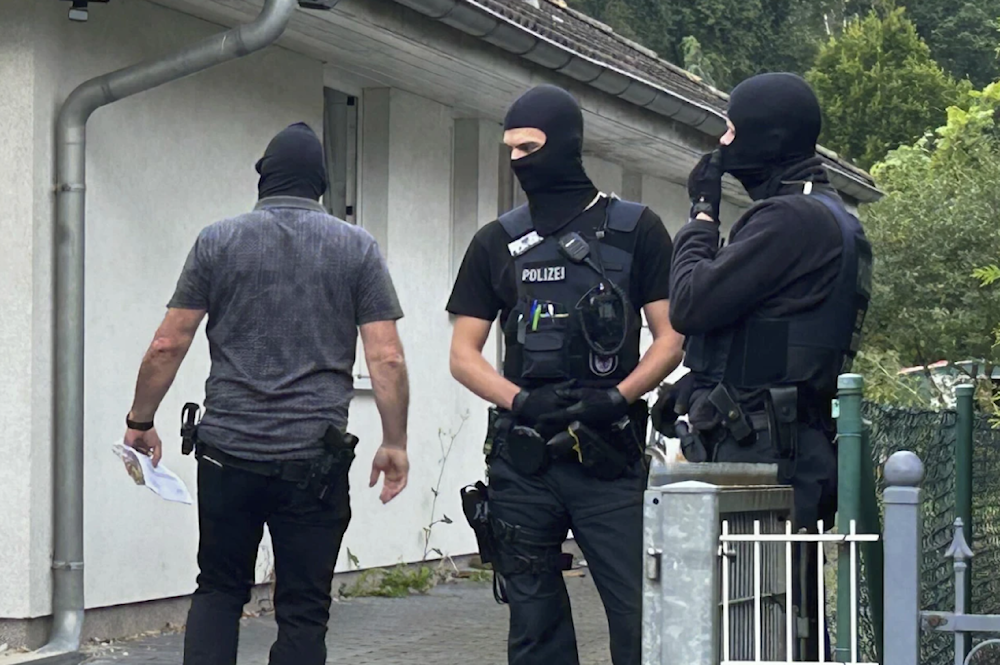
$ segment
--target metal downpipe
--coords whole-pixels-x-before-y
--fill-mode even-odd
[[[298,0],[267,0],[256,19],[161,58],[147,61],[85,81],[69,95],[59,112],[56,129],[55,330],[54,532],[52,627],[49,641],[36,654],[53,655],[78,651],[81,642],[84,614],[83,525],[84,366],[85,186],[86,123],[96,109],[259,50],[275,42],[287,27]]]

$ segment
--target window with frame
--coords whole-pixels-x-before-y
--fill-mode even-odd
[[[330,214],[352,224],[358,224],[360,129],[359,97],[329,88],[324,88],[324,143],[328,180],[328,189],[323,200],[324,206]],[[364,357],[363,346],[359,335],[354,366],[352,373],[356,390],[371,390],[371,380]]]

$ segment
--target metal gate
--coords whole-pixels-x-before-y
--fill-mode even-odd
[[[850,556],[854,583],[848,593],[857,601],[858,543],[879,540],[878,534],[856,534],[853,521],[849,534],[815,534],[792,534],[791,516],[794,496],[790,487],[777,485],[775,465],[737,464],[658,464],[651,473],[650,486],[645,495],[644,520],[645,577],[643,591],[643,665],[748,665],[752,663],[800,663],[796,641],[801,632],[793,602],[793,583],[815,584],[820,600],[826,597],[825,581],[822,571],[816,580],[792,580],[794,548],[809,548],[822,562],[824,544],[837,543],[842,556]],[[858,664],[857,633],[857,610],[850,616],[852,644],[841,660]],[[825,606],[818,609],[823,618]]]
[[[842,662],[866,663],[858,658],[858,543],[878,541],[878,534],[858,534],[853,520],[848,534],[826,534],[821,522],[817,534],[793,533],[791,521],[784,521],[783,531],[764,530],[759,520],[754,522],[753,530],[750,534],[733,533],[725,520],[720,537],[722,565],[722,665],[733,665],[826,662],[821,648],[819,661],[796,660],[796,636],[800,633],[793,600],[792,560],[795,548],[802,548],[803,555],[817,556],[819,574],[816,580],[802,579],[799,583],[816,585],[819,604],[817,610],[819,635],[825,635],[826,589],[824,570],[824,545],[834,543],[850,557],[851,576],[854,581],[849,590],[852,608],[850,623],[851,643]],[[752,615],[748,621],[745,612],[735,616],[736,602],[733,597],[744,598],[742,591],[752,584],[752,593],[745,602],[752,602]],[[744,548],[734,554],[745,559],[742,566],[728,560],[733,556],[731,545]],[[784,579],[779,593],[775,593],[775,571],[783,571]]]

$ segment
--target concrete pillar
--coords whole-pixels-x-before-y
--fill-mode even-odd
[[[451,250],[452,274],[456,275],[462,259],[476,231],[484,225],[497,218],[499,205],[500,164],[497,158],[497,147],[501,141],[500,128],[494,123],[474,118],[455,119],[453,145],[452,203],[452,245]]]
[[[451,264],[452,278],[456,276],[468,247],[478,229],[492,221],[513,205],[513,176],[509,167],[509,149],[502,144],[502,128],[495,123],[475,118],[455,119],[453,142]],[[495,366],[501,368],[503,351],[501,339],[496,334],[497,325],[483,348],[487,358],[494,356]]]
[[[631,201],[642,202],[643,182],[643,177],[641,173],[634,172],[625,170],[622,176],[622,188],[619,194],[622,199]]]
[[[614,192],[621,195],[623,181],[622,176],[622,167],[616,164],[592,155],[584,154],[583,163],[586,172],[596,187],[607,194]]]

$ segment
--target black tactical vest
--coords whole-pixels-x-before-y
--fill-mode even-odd
[[[560,252],[558,239],[568,233],[577,232],[590,244],[592,259],[604,269],[606,277],[628,295],[629,291],[637,224],[645,206],[611,197],[608,202],[603,222],[596,227],[576,219],[554,234],[543,238],[534,231],[527,205],[523,205],[501,216],[499,221],[513,241],[507,246],[514,260],[518,299],[503,328],[506,348],[503,367],[505,378],[522,387],[534,387],[542,384],[575,379],[584,387],[610,388],[621,382],[638,364],[641,319],[631,302],[625,305],[626,342],[614,357],[601,357],[592,352],[583,332],[580,306],[592,291],[608,289],[599,273],[586,265],[573,263]],[[627,251],[601,241],[613,234],[626,235]]]
[[[687,337],[684,364],[708,383],[722,383],[737,389],[750,390],[759,388],[794,385],[804,390],[806,397],[835,395],[838,375],[849,371],[860,344],[862,327],[870,299],[872,271],[872,252],[859,221],[836,200],[821,193],[810,194],[828,207],[840,227],[843,243],[840,269],[833,291],[825,300],[811,310],[779,318],[764,318],[751,315],[732,327],[703,335]]]

